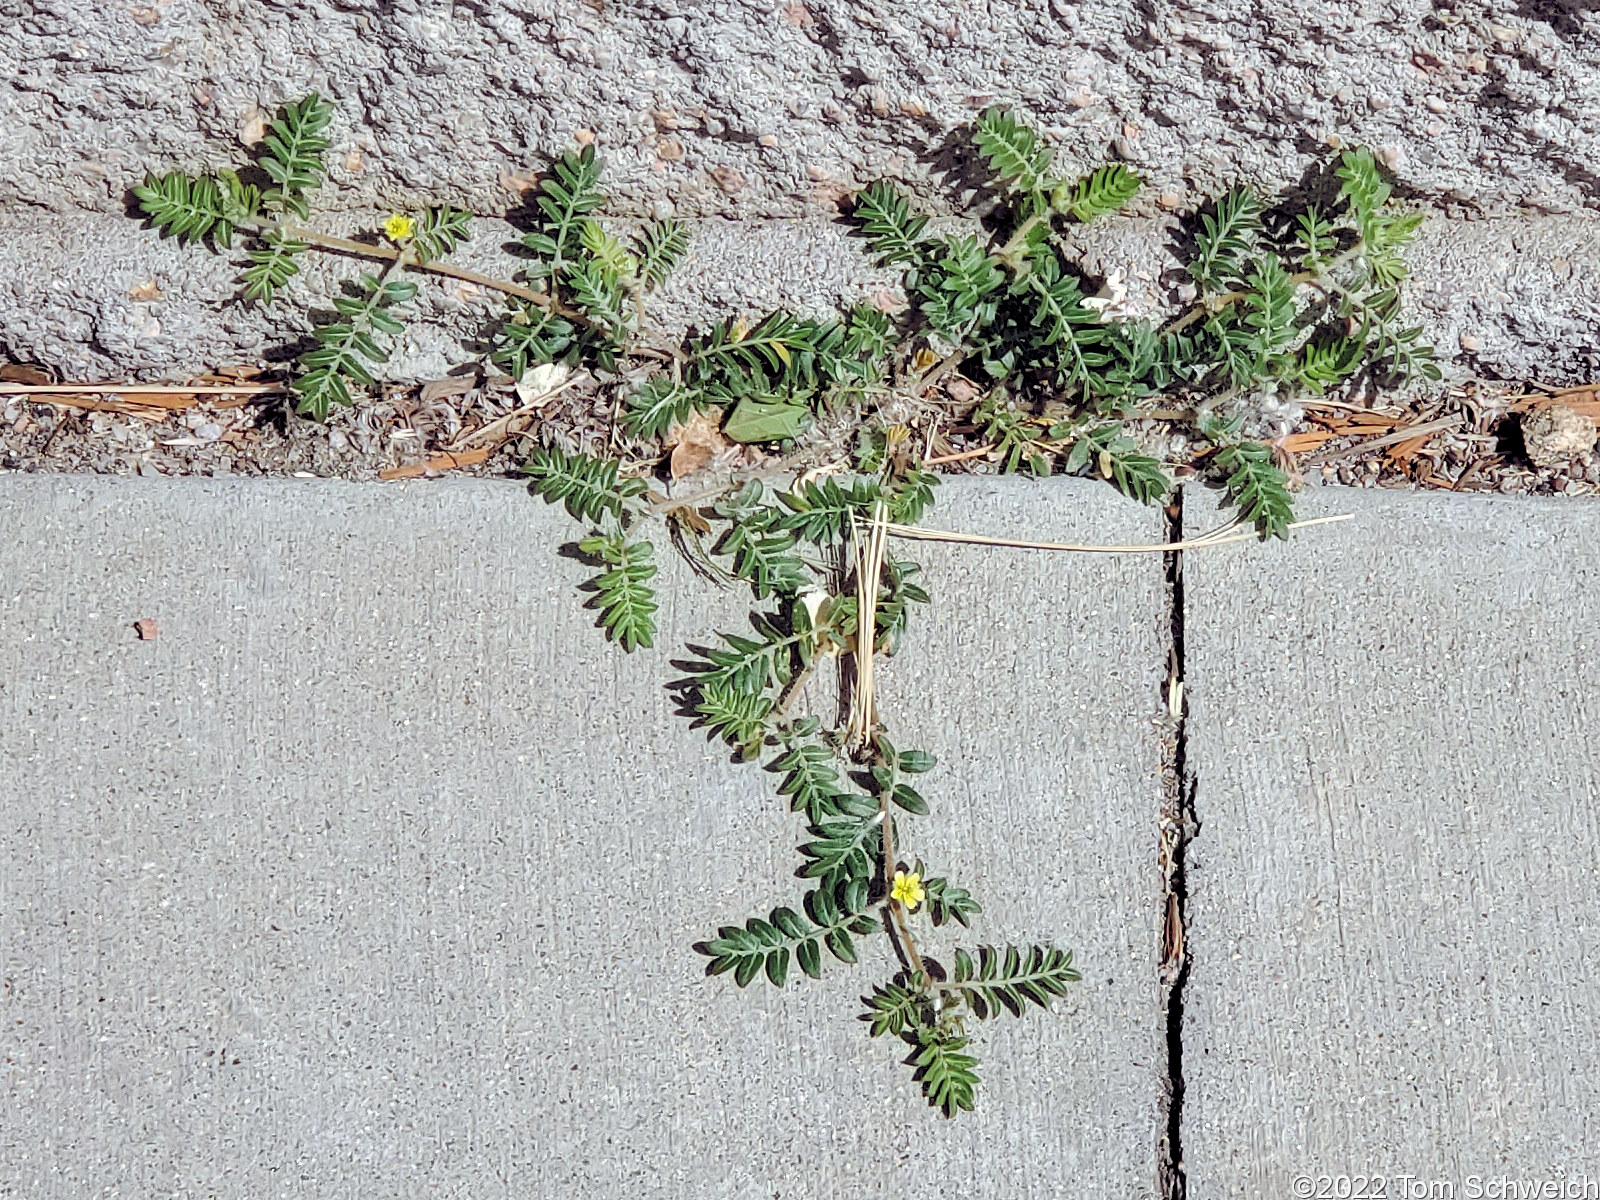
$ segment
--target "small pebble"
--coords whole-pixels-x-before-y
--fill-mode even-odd
[[[657,142],[656,149],[657,156],[664,161],[671,162],[680,161],[684,155],[684,148],[682,142],[675,137],[664,137]]]
[[[743,190],[747,182],[746,178],[743,173],[734,168],[725,166],[718,166],[710,171],[711,177],[721,190],[730,195],[735,194]]]
[[[586,128],[578,128],[573,135],[573,139],[579,146],[587,146],[593,144],[596,139],[594,132]]]
[[[1481,347],[1481,343],[1479,338],[1470,334],[1463,334],[1459,339],[1459,345],[1462,351],[1469,353],[1475,353],[1479,351]]]
[[[1450,112],[1450,106],[1442,98],[1435,96],[1429,96],[1425,101],[1425,107],[1431,112],[1441,115]]]
[[[1161,192],[1158,201],[1161,207],[1169,211],[1173,211],[1181,207],[1183,200],[1182,194],[1170,190]]]
[[[1597,434],[1595,423],[1592,419],[1562,405],[1552,405],[1523,415],[1520,424],[1525,448],[1529,458],[1536,466],[1551,467],[1564,465],[1595,447]]]

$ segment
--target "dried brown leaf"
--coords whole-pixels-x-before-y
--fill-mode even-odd
[[[719,412],[703,411],[694,414],[686,423],[674,427],[667,435],[666,444],[672,447],[670,470],[673,480],[681,479],[700,471],[712,464],[718,454],[728,449],[730,444],[720,431]]]
[[[488,448],[455,452],[442,452],[431,455],[424,461],[416,462],[380,471],[379,478],[385,480],[413,478],[485,462],[492,452]]]
[[[419,401],[423,406],[445,398],[464,394],[476,386],[476,375],[448,377],[426,381],[420,390]]]
[[[55,382],[50,374],[40,367],[26,364],[6,364],[0,367],[0,381],[36,386],[46,386]]]

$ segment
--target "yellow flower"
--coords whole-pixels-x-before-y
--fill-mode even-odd
[[[390,216],[385,222],[383,228],[385,233],[390,239],[398,242],[412,237],[415,229],[415,222],[408,216],[396,213]]]
[[[891,893],[893,899],[904,904],[910,909],[917,907],[925,898],[926,893],[922,885],[919,873],[896,871],[893,878]]]

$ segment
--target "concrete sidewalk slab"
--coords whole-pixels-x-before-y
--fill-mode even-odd
[[[1189,945],[1194,960],[1183,1002],[1183,1149],[1191,1200],[1350,1193],[1295,1190],[1297,1177],[1384,1175],[1388,1196],[1472,1194],[1468,1178],[1596,1179],[1600,1135],[1600,1001],[1591,979],[1600,944],[1600,702],[1590,684],[1600,655],[1600,508],[1588,504],[1318,488],[1300,501],[1304,514],[1356,513],[1355,522],[1308,530],[1284,544],[1220,548],[1186,555],[1187,752],[1200,830],[1188,849]],[[1218,520],[1210,495],[1187,490],[1184,525],[1191,534]],[[1454,1191],[1403,1191],[1401,1177],[1451,1182]]]
[[[866,1038],[859,997],[890,971],[878,938],[862,966],[779,992],[706,979],[690,945],[719,925],[797,898],[793,826],[768,782],[686,727],[663,689],[683,641],[738,627],[748,598],[695,581],[666,554],[660,649],[627,657],[603,644],[573,589],[586,569],[553,553],[577,528],[513,483],[425,483],[378,488],[314,481],[152,481],[10,476],[0,482],[0,1195],[247,1197],[879,1197],[939,1187],[946,1196],[1150,1197],[1165,1076],[1164,1020],[1155,975],[1162,896],[1156,862],[1159,748],[1151,718],[1165,663],[1165,588],[1157,560],[1105,561],[969,547],[909,546],[937,599],[881,685],[881,709],[901,738],[942,756],[926,787],[935,816],[914,823],[914,850],[970,885],[985,905],[974,940],[1051,939],[1076,949],[1086,980],[1057,1011],[987,1030],[980,1110],[949,1123],[925,1106],[893,1046]],[[1064,539],[1157,540],[1158,516],[1078,482],[965,481],[943,487],[937,521],[961,528]],[[157,621],[156,641],[136,640],[133,621]]]

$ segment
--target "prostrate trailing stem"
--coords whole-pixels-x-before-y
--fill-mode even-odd
[[[1000,472],[1095,474],[1147,505],[1166,500],[1172,477],[1124,425],[1153,406],[1189,413],[1200,465],[1263,535],[1284,535],[1294,519],[1288,482],[1267,445],[1244,436],[1252,399],[1267,389],[1325,391],[1365,372],[1379,383],[1440,374],[1417,330],[1399,322],[1404,249],[1421,218],[1391,207],[1391,191],[1369,151],[1345,151],[1335,167],[1339,197],[1329,211],[1275,212],[1247,186],[1235,186],[1197,215],[1187,267],[1196,295],[1188,310],[1164,324],[1116,315],[1064,253],[1060,224],[1104,219],[1135,199],[1142,181],[1119,163],[1072,178],[1056,174],[1053,151],[1012,111],[984,112],[972,134],[1002,201],[1000,229],[936,234],[889,181],[858,193],[852,217],[879,262],[900,267],[909,308],[895,316],[865,305],[841,316],[736,315],[676,339],[648,327],[647,302],[691,248],[686,227],[669,220],[618,233],[603,222],[602,164],[592,144],[561,156],[535,191],[522,280],[491,279],[445,261],[470,234],[471,214],[446,206],[390,216],[368,241],[343,240],[308,228],[311,194],[323,184],[333,108],[314,94],[279,111],[256,158],[266,190],[233,173],[152,175],[133,193],[161,232],[225,252],[244,238],[243,299],[270,306],[290,291],[310,250],[368,257],[385,265],[346,284],[294,380],[301,413],[320,419],[368,386],[419,287],[406,273],[450,275],[505,294],[508,308],[492,339],[491,362],[519,381],[536,369],[585,371],[612,403],[625,460],[541,445],[522,464],[534,493],[563,506],[586,530],[576,547],[599,571],[585,586],[602,632],[626,651],[652,647],[657,634],[653,526],[664,525],[703,575],[748,586],[758,606],[749,628],[697,648],[682,690],[691,721],[769,774],[784,810],[800,815],[797,902],[725,927],[701,945],[709,973],[784,987],[792,972],[819,979],[824,955],[854,965],[861,937],[886,936],[903,969],[865,998],[871,1035],[899,1037],[929,1103],[949,1116],[974,1107],[979,1074],[968,1023],[1047,1006],[1078,978],[1069,952],[1047,944],[950,949],[948,970],[921,943],[983,913],[969,890],[905,857],[900,821],[931,811],[919,779],[937,766],[929,752],[897,749],[859,689],[875,656],[895,653],[917,607],[931,602],[916,565],[887,553],[886,528],[920,521],[938,485],[921,456],[942,419],[968,420]],[[710,414],[726,438],[786,454],[776,465],[683,500],[651,486],[676,427]],[[807,434],[821,413],[853,414],[860,433],[852,462],[808,462]],[[850,719],[835,728],[804,708],[807,680],[825,668],[856,689]],[[825,466],[782,488],[769,481],[787,467]],[[965,403],[939,390],[957,372],[971,385]]]

